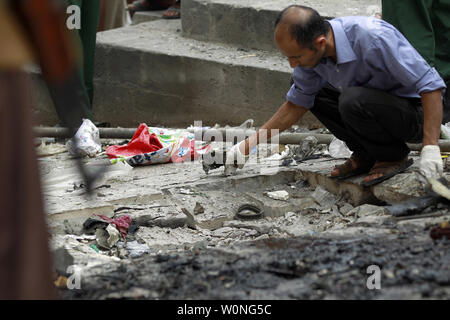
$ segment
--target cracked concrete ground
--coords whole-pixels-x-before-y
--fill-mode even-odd
[[[370,189],[361,188],[362,176],[342,182],[327,178],[334,165],[343,161],[326,156],[285,167],[277,155],[258,161],[250,161],[236,176],[225,177],[221,168],[206,175],[198,161],[181,164],[167,164],[133,168],[120,164],[114,165],[104,178],[98,182],[91,198],[87,200],[82,183],[62,145],[41,146],[41,154],[56,154],[39,157],[44,197],[52,239],[52,249],[64,247],[71,263],[77,266],[81,281],[80,289],[68,290],[64,285],[60,289],[61,297],[68,299],[375,299],[422,299],[427,298],[448,299],[450,295],[450,242],[445,240],[434,241],[429,237],[430,228],[450,218],[447,203],[441,203],[427,209],[420,215],[407,218],[396,218],[387,214],[383,204],[397,202],[415,197],[424,193],[416,181],[415,166],[387,181]],[[94,214],[102,214],[109,217],[130,216],[133,222],[125,245],[121,242],[110,250],[95,250],[90,246],[96,243],[94,233],[83,229],[83,223]],[[237,208],[246,202],[256,205],[264,211],[263,219],[242,220],[235,217]],[[377,265],[381,270],[381,290],[369,290],[366,285],[369,265]],[[270,199],[267,194],[273,191],[286,191],[290,197],[285,201]],[[97,165],[108,160],[103,154],[85,161],[90,165]],[[56,254],[55,260],[63,265],[59,268],[62,274],[67,266]],[[183,211],[190,212],[194,219],[189,219]],[[415,160],[419,154],[412,153]]]

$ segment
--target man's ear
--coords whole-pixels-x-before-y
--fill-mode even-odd
[[[326,44],[326,37],[323,35],[321,35],[315,39],[314,44],[315,48],[321,48],[325,46]]]

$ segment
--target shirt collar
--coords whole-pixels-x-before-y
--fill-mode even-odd
[[[331,25],[334,36],[336,50],[337,56],[337,64],[341,64],[356,60],[358,59],[352,48],[345,32],[340,22],[333,20],[328,20]]]

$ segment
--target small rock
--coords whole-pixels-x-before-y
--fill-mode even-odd
[[[194,213],[195,215],[200,214],[205,212],[204,207],[198,202],[196,202],[196,205],[194,209]]]
[[[137,258],[145,254],[150,252],[150,247],[146,244],[141,244],[136,241],[131,241],[126,243],[126,247],[125,248],[127,252],[127,255],[131,258]],[[123,248],[123,242],[120,242],[117,244],[119,248]],[[120,251],[119,255],[122,252]]]
[[[181,208],[182,212],[186,215],[187,218],[186,223],[187,226],[192,229],[196,229],[196,222],[194,216],[185,208]]]
[[[323,269],[319,271],[318,274],[319,276],[323,276],[328,274],[328,270],[327,269]]]
[[[395,278],[395,274],[390,270],[384,270],[383,272],[385,276],[389,279],[393,279]]]
[[[124,259],[128,257],[128,251],[124,249],[120,249],[119,252],[119,258]]]
[[[194,193],[189,189],[186,189],[180,188],[179,192],[182,194],[191,195]]]
[[[213,231],[212,232],[212,236],[217,237],[228,237],[228,236],[234,229],[230,227],[224,227],[217,229]]]
[[[347,213],[346,216],[349,216],[360,217],[358,218],[374,215],[380,216],[385,214],[385,209],[382,207],[373,205],[365,204],[363,205],[355,208]]]
[[[328,208],[336,204],[339,199],[339,197],[331,193],[319,186],[318,185],[312,195],[315,201],[319,204],[324,208]]]
[[[69,253],[67,249],[63,247],[60,247],[52,252],[53,256],[53,263],[55,271],[60,275],[67,275],[67,268],[72,265],[74,264],[74,260],[73,256]]]
[[[285,218],[289,219],[290,218],[297,215],[296,214],[295,212],[288,212],[285,214]]]
[[[227,221],[222,225],[225,227],[256,230],[259,234],[266,234],[270,233],[273,228],[274,227],[270,224],[266,223],[262,224],[254,224],[245,222],[235,221]]]
[[[163,228],[169,228],[174,229],[178,228],[183,227],[187,224],[187,217],[181,215],[172,217],[161,217],[150,215],[144,215],[136,218],[136,223],[138,226],[153,227],[155,226]]]
[[[143,299],[148,299],[152,296],[150,291],[146,289],[138,288],[132,288],[130,289],[125,291],[109,293],[109,294],[105,296],[105,299],[128,299],[132,300]]]
[[[364,223],[376,225],[380,226],[384,224],[386,221],[390,219],[390,217],[388,216],[375,216],[371,215],[369,216],[365,216],[356,220],[357,223]]]
[[[267,192],[266,195],[270,198],[277,200],[286,201],[289,199],[289,194],[288,192],[284,190],[280,190],[280,191]]]
[[[207,247],[208,243],[206,240],[201,240],[203,241],[199,241],[193,244],[195,245],[192,246],[192,250],[198,250],[205,249]]]
[[[255,238],[254,240],[265,240],[270,238],[268,234],[264,234],[262,235],[261,235]]]
[[[341,206],[339,210],[342,215],[346,216],[350,211],[354,209],[354,208],[351,204],[347,203],[346,203],[342,206]]]

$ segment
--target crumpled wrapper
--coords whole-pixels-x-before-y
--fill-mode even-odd
[[[350,157],[352,153],[351,151],[344,142],[334,137],[329,146],[329,153],[331,157],[336,158],[348,158]]]
[[[73,138],[69,140],[66,144],[67,149],[72,156],[77,156],[76,147],[80,156],[84,156],[95,157],[96,154],[102,151],[101,143],[98,128],[88,119],[83,119],[83,122]],[[74,139],[78,139],[78,145],[75,144]]]

